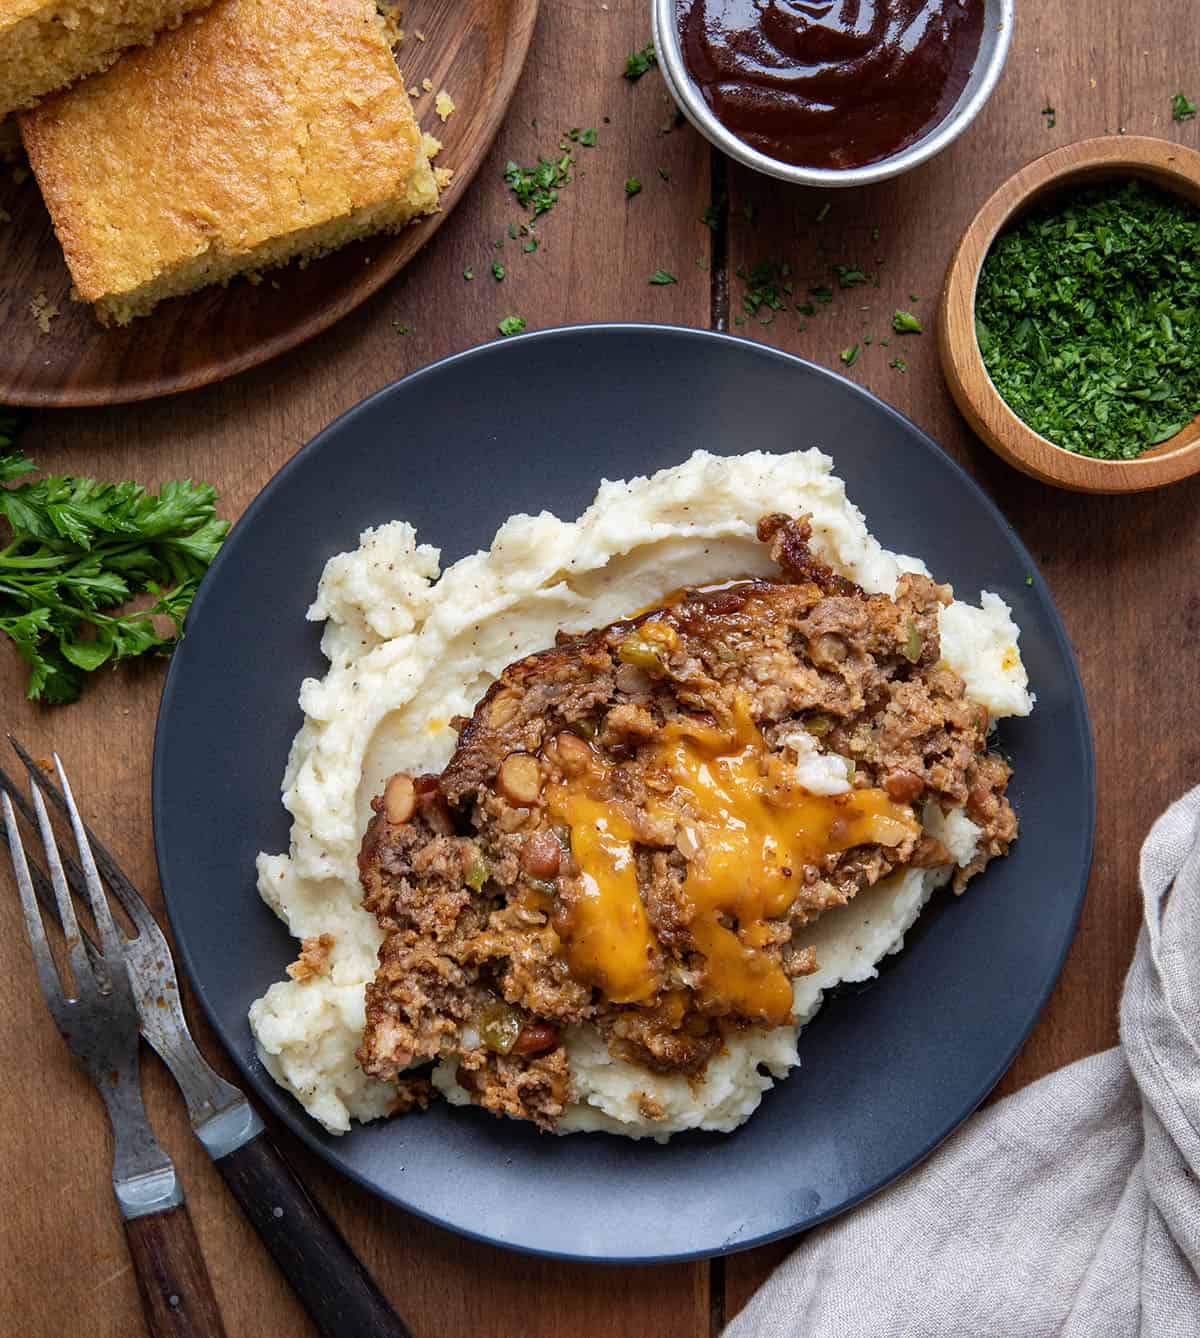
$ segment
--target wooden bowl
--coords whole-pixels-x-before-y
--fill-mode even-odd
[[[938,337],[942,367],[955,401],[976,434],[1008,463],[1038,480],[1071,490],[1102,493],[1134,492],[1164,486],[1200,471],[1200,415],[1174,436],[1133,460],[1109,461],[1079,455],[1057,446],[1027,426],[1001,398],[986,370],[976,337],[974,307],[980,267],[997,235],[1053,195],[1122,178],[1137,177],[1200,207],[1200,152],[1150,137],[1106,136],[1065,146],[1036,159],[1005,182],[980,209],[964,234],[949,263],[941,300]]]

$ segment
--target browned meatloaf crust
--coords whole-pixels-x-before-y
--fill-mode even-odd
[[[987,746],[988,713],[965,698],[962,680],[940,663],[937,612],[951,594],[922,575],[902,576],[894,598],[866,595],[812,556],[808,522],[775,515],[760,522],[759,533],[781,571],[780,581],[743,581],[715,591],[688,590],[664,608],[573,638],[509,666],[460,728],[458,748],[441,776],[394,777],[375,809],[359,858],[365,903],[385,932],[376,980],[367,987],[366,1028],[358,1059],[369,1074],[393,1080],[410,1065],[456,1056],[458,1081],[480,1106],[553,1128],[571,1092],[562,1028],[586,1020],[598,1027],[613,1054],[656,1071],[699,1076],[730,1032],[786,1020],[790,988],[781,1015],[759,989],[817,969],[802,926],[902,865],[946,866],[950,855],[920,830],[916,816],[925,804],[962,805],[983,831],[978,859],[954,878],[956,891],[1016,836],[1016,820],[1004,795],[1010,768]],[[772,873],[788,880],[785,900],[753,920],[722,912],[705,922],[687,896],[712,857],[697,848],[688,799],[662,770],[669,741],[742,737],[757,740],[764,784],[775,785],[789,737],[802,728],[826,751],[852,760],[852,793],[825,804],[873,801],[909,819],[884,840],[864,841]],[[636,866],[636,913],[647,947],[624,984],[577,950],[590,887],[562,813],[582,774],[628,833]],[[714,935],[733,953],[746,994],[718,990]]]

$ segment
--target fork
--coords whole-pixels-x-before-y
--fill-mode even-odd
[[[42,793],[71,820],[84,868],[63,855],[59,870],[76,894],[91,900],[88,866],[101,874],[138,932],[131,938],[116,933],[144,1038],[165,1062],[185,1098],[193,1130],[325,1338],[413,1338],[333,1222],[311,1196],[272,1142],[244,1094],[214,1071],[196,1046],[184,1018],[171,949],[144,901],[102,843],[81,820],[60,760],[53,757],[62,791],[11,735],[9,739],[30,776],[35,807],[31,807],[1,767],[0,773],[9,843],[16,868],[20,837],[10,811],[14,804],[29,823],[41,826]],[[22,901],[34,943],[34,920],[44,943],[44,931],[32,900],[35,894],[63,922],[58,886],[20,852],[28,889],[22,884]],[[75,950],[96,960],[102,951],[79,929]],[[108,913],[102,883],[96,878],[98,898]]]
[[[124,1225],[148,1327],[155,1337],[202,1335],[224,1338],[225,1329],[173,1163],[157,1142],[145,1114],[139,1086],[137,1015],[117,929],[99,880],[65,776],[60,771],[82,867],[86,898],[100,937],[90,953],[85,948],[48,813],[36,785],[30,789],[67,951],[74,993],[66,993],[52,956],[8,790],[0,796],[9,847],[40,987],[66,1045],[104,1098],[114,1135],[112,1184]]]

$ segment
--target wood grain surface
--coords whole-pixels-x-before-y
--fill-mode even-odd
[[[992,494],[1042,565],[1079,656],[1097,743],[1100,796],[1096,858],[1083,923],[1060,982],[1037,1028],[998,1090],[1001,1095],[1116,1040],[1115,1006],[1137,933],[1136,858],[1153,816],[1200,774],[1191,663],[1200,639],[1200,479],[1134,497],[1094,497],[1052,490],[1012,470],[972,438],[943,385],[932,328],[935,299],[954,243],[982,201],[1020,165],[1061,143],[1122,128],[1200,145],[1200,122],[1172,124],[1169,99],[1179,89],[1200,94],[1200,34],[1191,0],[1136,7],[1116,0],[1019,4],[1014,47],[996,95],[972,128],[943,155],[907,177],[848,194],[795,190],[735,168],[725,175],[727,235],[714,235],[699,219],[712,197],[712,158],[689,127],[658,133],[672,119],[656,72],[631,85],[620,77],[626,52],[649,37],[646,0],[545,0],[524,78],[510,115],[470,194],[416,263],[342,323],[303,348],[237,379],[166,402],[34,415],[22,443],[42,466],[154,481],[190,473],[218,484],[224,513],[233,518],[292,452],[343,409],[407,370],[490,337],[500,317],[516,312],[533,328],[579,320],[632,319],[708,325],[721,276],[703,268],[725,254],[730,313],[741,312],[745,287],[737,266],[788,262],[796,289],[831,284],[835,300],[806,322],[794,311],[730,328],[847,372],[926,427]],[[71,1063],[37,994],[12,891],[0,877],[0,1060],[8,1077],[0,1097],[0,1199],[5,1206],[0,1272],[6,1302],[0,1332],[44,1338],[71,1330],[111,1338],[141,1333],[140,1306],[109,1184],[109,1137],[100,1103]],[[785,1242],[710,1264],[620,1270],[538,1261],[460,1240],[382,1204],[328,1172],[280,1129],[280,1142],[418,1335],[706,1338],[737,1310],[789,1247]],[[40,752],[58,746],[72,771],[84,811],[158,907],[148,813],[150,748],[162,668],[99,677],[78,706],[46,712],[22,703],[16,657],[0,646],[4,723]],[[187,1128],[182,1105],[158,1062],[147,1056],[143,1079],[150,1118],[180,1168],[229,1332],[235,1338],[307,1334],[312,1330]],[[518,213],[500,175],[506,158],[529,162],[570,127],[597,126],[598,148],[578,150],[580,174],[539,228],[542,246],[529,256],[504,235]],[[829,267],[845,263],[879,275],[880,283],[840,291]],[[899,337],[887,329],[895,307],[917,312],[927,332]],[[189,1011],[202,1046],[220,1063],[221,1053],[193,1005]],[[570,449],[570,389],[554,402]],[[659,266],[679,276],[676,286],[648,286]],[[627,202],[621,183],[633,174],[645,189]],[[500,284],[487,271],[498,254],[509,272]],[[860,354],[848,369],[838,355],[857,341]],[[746,446],[753,446],[753,405],[746,406]]]

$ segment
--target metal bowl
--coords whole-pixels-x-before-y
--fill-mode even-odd
[[[728,129],[715,116],[685,66],[677,21],[678,0],[652,0],[653,35],[660,66],[669,89],[684,116],[713,144],[730,157],[759,172],[796,184],[832,188],[866,185],[898,175],[933,157],[961,134],[973,120],[995,88],[1008,53],[1013,25],[1013,0],[986,0],[981,46],[964,89],[950,112],[921,138],[900,151],[865,166],[842,169],[812,168],[785,163],[755,150]]]

